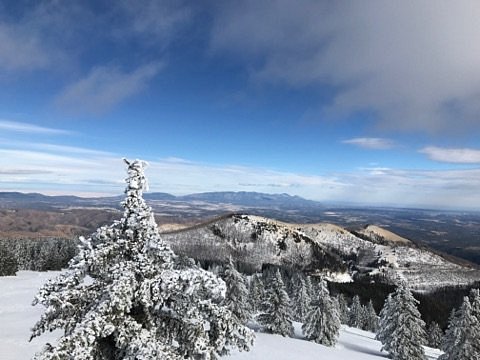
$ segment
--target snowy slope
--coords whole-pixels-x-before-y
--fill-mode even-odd
[[[295,322],[295,338],[285,338],[279,335],[275,335],[262,333],[256,333],[257,338],[255,346],[250,352],[245,352],[232,354],[228,359],[235,360],[247,360],[260,359],[268,360],[272,359],[277,360],[289,360],[293,359],[298,360],[323,359],[334,360],[370,360],[386,358],[388,354],[380,351],[381,345],[378,341],[374,340],[374,334],[354,328],[342,326],[338,343],[335,347],[327,347],[311,342],[304,340],[301,330],[301,324]],[[438,350],[425,347],[427,359],[437,359],[441,352]]]
[[[36,321],[42,312],[41,307],[32,307],[30,303],[38,288],[49,278],[56,276],[57,272],[42,273],[23,271],[18,273],[18,277],[0,277],[0,338],[0,360],[27,360],[47,342],[54,342],[60,332],[43,335],[29,343],[30,328]],[[329,348],[303,340],[299,323],[295,327],[296,338],[285,338],[280,336],[261,333],[256,333],[257,337],[255,346],[250,352],[236,353],[231,355],[228,359],[248,359],[303,360],[319,358],[333,360],[369,360],[385,358],[386,354],[380,352],[381,344],[373,340],[374,334],[347,327],[342,327],[339,342],[335,348]],[[436,359],[440,353],[436,350],[426,348],[430,359]]]
[[[394,281],[401,279],[405,280],[412,289],[427,290],[450,285],[466,285],[477,281],[480,277],[480,271],[450,262],[439,255],[424,248],[419,247],[407,240],[401,241],[395,238],[396,235],[385,230],[382,233],[381,228],[371,226],[370,229],[375,229],[376,234],[382,234],[393,244],[380,244],[373,240],[359,238],[341,227],[330,224],[300,224],[296,227],[303,233],[325,247],[340,254],[346,258],[356,257],[355,266],[363,272],[373,274],[381,274]],[[369,234],[365,231],[364,235]]]
[[[39,306],[35,307],[31,305],[33,298],[39,287],[49,279],[57,275],[60,272],[43,272],[19,271],[16,276],[0,277],[0,360],[15,360],[30,359],[35,352],[41,350],[45,343],[54,341],[60,332],[48,334],[28,342],[30,335],[30,329],[35,323],[43,312],[43,308]]]

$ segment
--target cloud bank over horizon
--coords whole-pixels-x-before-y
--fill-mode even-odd
[[[147,158],[149,165],[147,172],[151,192],[166,192],[178,195],[214,191],[253,191],[271,193],[285,193],[323,202],[343,202],[355,204],[465,209],[480,209],[480,194],[477,190],[480,186],[480,168],[445,170],[396,169],[381,167],[368,167],[339,172],[329,172],[319,175],[295,173],[265,168],[238,165],[204,163],[171,157],[167,158]],[[54,138],[60,136],[51,128],[50,142],[41,143],[31,142],[14,142],[0,139],[0,191],[40,192],[45,194],[91,196],[117,195],[123,191],[124,165],[121,159],[125,155],[82,147],[54,144]],[[434,153],[427,156],[437,156],[437,161],[445,161],[446,154],[455,158],[458,154],[448,149],[433,148]],[[472,153],[459,152],[458,162],[480,162],[477,151]],[[22,126],[18,123],[20,128],[28,128],[29,123]],[[31,132],[39,130],[32,126]],[[134,154],[127,154],[131,158],[135,158]]]

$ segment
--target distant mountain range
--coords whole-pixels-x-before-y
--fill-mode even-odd
[[[315,201],[307,200],[298,196],[293,196],[286,194],[271,194],[252,192],[213,192],[199,193],[181,196],[176,196],[167,193],[156,192],[143,195],[145,199],[151,201],[184,202],[202,202],[214,204],[226,204],[235,205],[240,207],[281,208],[289,209],[300,208],[319,208],[323,206],[320,203]],[[76,206],[89,207],[119,207],[119,203],[124,196],[101,197],[95,198],[86,198],[74,196],[50,196],[37,193],[5,192],[0,192],[0,208],[30,208],[41,209]]]

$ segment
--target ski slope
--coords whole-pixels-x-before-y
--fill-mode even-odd
[[[53,342],[62,333],[58,331],[46,334],[29,342],[30,329],[39,318],[43,310],[40,306],[32,307],[31,303],[36,291],[47,279],[56,276],[59,272],[43,272],[19,271],[16,277],[0,277],[0,360],[28,360],[48,342]],[[257,332],[255,345],[251,352],[235,353],[228,357],[229,360],[269,359],[280,360],[303,360],[319,358],[333,360],[369,360],[386,358],[387,354],[380,351],[381,344],[373,339],[374,334],[353,328],[342,326],[339,341],[334,349],[303,340],[300,323],[295,323],[295,338],[290,338]],[[426,348],[428,359],[436,359],[440,354],[439,350]]]

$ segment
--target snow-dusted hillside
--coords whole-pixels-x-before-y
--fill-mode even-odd
[[[233,215],[203,225],[179,231],[163,234],[163,238],[170,244],[176,253],[182,253],[200,260],[225,261],[230,254],[246,266],[257,271],[266,264],[293,266],[314,272],[319,271],[328,272],[332,279],[340,278],[344,281],[355,272],[360,272],[373,275],[380,274],[388,281],[406,280],[412,289],[426,290],[446,285],[468,284],[480,280],[480,271],[453,263],[434,253],[379,227],[369,227],[366,232],[357,236],[338,226],[331,224],[289,224],[257,216],[245,215]]]
[[[337,253],[330,251],[325,247],[291,225],[257,216],[233,215],[199,226],[174,232],[162,234],[162,238],[168,243],[177,254],[185,254],[198,260],[216,261],[223,262],[231,255],[245,267],[255,271],[261,270],[262,265],[269,264],[301,267],[305,269],[312,270],[325,268],[340,272],[346,272],[347,268],[345,263]]]
[[[344,257],[356,259],[353,263],[358,270],[372,275],[381,274],[391,281],[401,279],[406,280],[411,288],[421,290],[426,290],[447,285],[470,284],[480,279],[480,271],[450,262],[439,255],[424,248],[420,248],[413,243],[390,232],[377,227],[369,227],[375,230],[366,230],[364,238],[360,238],[340,227],[329,224],[316,224],[314,225],[298,225],[298,229],[316,241],[327,247],[332,251],[337,251]],[[386,235],[384,244],[378,244],[378,234]],[[366,235],[373,233],[375,238],[371,239]]]
[[[0,360],[29,360],[35,352],[40,350],[45,342],[54,342],[59,332],[43,335],[29,343],[30,329],[37,320],[42,312],[42,308],[30,306],[31,302],[38,288],[48,279],[58,274],[57,272],[42,272],[42,273],[22,271],[15,277],[0,277],[0,325]],[[304,340],[298,322],[295,327],[296,338],[286,338],[276,335],[256,333],[257,338],[255,346],[250,352],[236,353],[226,359],[234,360],[241,359],[309,360],[318,358],[336,360],[371,360],[385,358],[386,354],[380,352],[381,344],[373,339],[374,334],[344,326],[340,333],[339,343],[333,349]],[[428,359],[436,359],[441,352],[437,350],[426,348]]]

